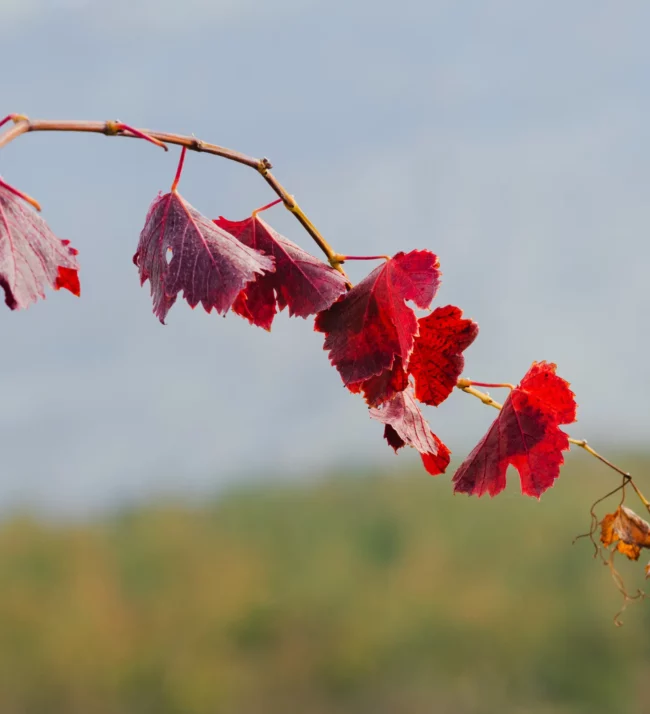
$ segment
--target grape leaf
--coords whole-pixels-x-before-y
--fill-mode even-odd
[[[412,390],[409,388],[394,395],[390,401],[384,403],[378,408],[372,408],[368,411],[371,417],[385,424],[384,435],[385,439],[396,452],[406,444],[416,449],[420,452],[423,463],[427,471],[434,476],[445,472],[450,460],[450,451],[431,430],[414,398]]]
[[[347,385],[348,390],[353,393],[358,393],[363,392],[365,400],[369,406],[376,407],[390,399],[399,392],[403,391],[409,384],[407,371],[403,369],[401,357],[396,356],[392,368],[384,370],[382,373],[362,382],[357,382]]]
[[[316,316],[315,330],[326,334],[324,348],[329,351],[330,360],[339,372],[345,385],[362,382],[391,368],[398,356],[404,365],[408,363],[418,329],[418,321],[412,309],[405,304],[406,299],[412,301],[420,308],[428,308],[439,286],[440,276],[438,258],[428,250],[415,250],[406,254],[401,252],[377,268],[332,306]]]
[[[453,390],[464,368],[464,359],[462,352],[470,346],[478,334],[478,325],[470,319],[463,319],[461,310],[453,305],[438,308],[428,315],[419,320],[419,335],[415,342],[413,353],[409,362],[408,369],[415,379],[415,397],[425,404],[437,406],[446,400]]]
[[[615,543],[618,551],[624,554],[631,560],[638,560],[642,548],[650,548],[650,525],[633,511],[621,505],[615,513],[607,514],[601,522],[601,533],[600,540],[606,548]]]
[[[569,448],[568,436],[557,427],[561,424],[568,424],[576,420],[576,403],[568,383],[555,374],[556,364],[541,362],[534,363],[519,385],[512,390],[497,418],[483,438],[459,468],[453,478],[455,492],[461,492],[480,496],[487,492],[493,497],[505,488],[507,467],[512,464],[519,472],[523,494],[538,497],[555,482],[564,459],[561,452]]]
[[[305,251],[278,233],[258,216],[254,215],[244,220],[234,222],[221,217],[213,222],[218,226],[234,236],[246,246],[271,256],[275,259],[276,272],[260,275],[245,287],[236,299],[232,309],[250,322],[265,329],[270,330],[275,314],[288,306],[290,316],[306,317],[326,309],[341,295],[346,292],[346,281],[343,275]]]
[[[245,245],[197,211],[175,190],[156,198],[150,206],[133,261],[139,270],[141,284],[150,281],[155,313],[162,323],[181,290],[186,301],[193,309],[200,301],[207,313],[214,309],[222,315],[228,311],[242,289],[258,275],[274,269],[273,259]],[[168,263],[168,251],[171,251],[171,259]]]
[[[77,250],[70,246],[70,242],[56,237],[44,220],[19,197],[0,185],[0,286],[4,291],[6,305],[13,310],[25,308],[45,296],[44,291],[46,284],[57,290],[64,288],[76,295],[81,295],[78,275]]]
[[[471,320],[462,317],[462,310],[453,306],[437,307],[431,314],[418,319],[418,334],[415,339],[412,353],[406,371],[402,365],[401,359],[396,357],[392,368],[363,382],[347,385],[351,392],[363,391],[367,403],[371,406],[376,406],[390,398],[397,392],[407,388],[409,373],[413,376],[415,383],[415,398],[428,405],[437,406],[444,402],[451,393],[464,367],[464,359],[462,353],[474,340],[478,333],[478,325]]]

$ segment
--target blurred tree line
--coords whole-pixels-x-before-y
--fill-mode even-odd
[[[589,541],[570,542],[589,527],[589,502],[614,486],[613,476],[588,458],[574,456],[558,482],[540,502],[520,497],[514,482],[499,499],[471,499],[451,494],[448,477],[433,479],[422,473],[340,474],[298,485],[279,484],[241,489],[199,507],[174,503],[152,505],[84,524],[46,524],[25,516],[6,520],[0,529],[0,713],[6,714],[328,714],[336,712],[492,714],[496,712],[650,714],[650,601],[627,609],[624,628],[615,628],[612,619],[622,602],[607,569],[598,564]],[[620,565],[632,589],[642,585],[642,565]],[[630,466],[649,469],[641,458]]]

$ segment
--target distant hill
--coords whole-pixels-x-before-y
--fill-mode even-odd
[[[304,486],[286,485],[237,491],[199,508],[170,503],[129,511],[90,525],[51,526],[24,517],[5,522],[0,531],[0,711],[4,714],[267,714],[413,713],[640,714],[650,711],[650,601],[627,609],[624,628],[616,628],[611,620],[622,602],[607,570],[592,558],[593,549],[586,539],[572,547],[572,538],[589,527],[589,502],[615,484],[613,476],[588,457],[574,456],[556,486],[539,502],[519,496],[513,484],[501,498],[480,500],[452,496],[447,477],[433,479],[420,472],[376,476],[341,474]],[[621,566],[631,588],[642,585],[642,566]],[[650,461],[630,460],[648,473]]]

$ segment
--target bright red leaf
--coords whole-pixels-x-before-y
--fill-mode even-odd
[[[181,290],[192,309],[200,302],[208,313],[213,309],[222,314],[228,311],[242,289],[259,275],[274,269],[273,258],[265,256],[244,244],[193,208],[176,190],[155,199],[150,207],[133,262],[138,266],[141,284],[150,279],[155,313],[163,324],[166,316]]]
[[[346,281],[342,274],[308,253],[278,233],[256,214],[242,221],[234,222],[221,217],[213,222],[251,248],[273,257],[275,261],[276,272],[260,275],[239,294],[233,306],[233,311],[248,319],[251,323],[269,330],[276,312],[288,306],[290,316],[306,317],[326,309],[341,295],[346,292]]]
[[[369,379],[392,367],[397,357],[407,365],[418,328],[418,321],[412,309],[405,304],[406,299],[412,301],[420,308],[428,308],[439,286],[440,276],[438,258],[427,250],[406,253],[400,252],[377,268],[341,299],[316,317],[315,329],[326,334],[324,348],[329,351],[330,361],[338,370],[346,386]]]
[[[385,424],[384,436],[388,443],[396,452],[406,444],[416,449],[420,452],[424,466],[430,474],[437,475],[445,472],[450,460],[450,451],[431,430],[415,400],[411,389],[407,389],[395,395],[390,401],[386,402],[379,408],[373,408],[369,410],[370,417]]]
[[[78,274],[79,267],[76,258],[78,251],[71,246],[69,241],[57,238],[42,218],[11,190],[0,184],[0,286],[4,289],[6,305],[13,310],[27,307],[38,299],[45,297],[44,291],[46,284],[55,289],[65,288],[79,297],[80,289]]]
[[[462,353],[474,340],[478,333],[478,325],[469,319],[462,318],[462,310],[453,306],[438,307],[430,314],[418,319],[418,334],[415,339],[412,353],[406,371],[403,367],[400,359],[396,358],[392,368],[364,382],[348,385],[349,390],[356,393],[362,391],[369,406],[376,406],[389,399],[397,392],[405,389],[408,383],[408,374],[412,375],[415,381],[415,398],[429,405],[437,406],[446,400],[451,393],[464,367],[464,359]]]
[[[538,497],[555,482],[564,459],[561,452],[569,448],[568,436],[557,426],[574,422],[576,418],[576,405],[573,392],[569,388],[569,383],[555,374],[556,364],[542,362],[534,363],[519,385],[512,390],[497,418],[484,437],[466,459],[454,475],[455,491],[481,496],[487,492],[493,497],[505,488],[507,466],[512,465],[519,471],[522,491],[526,495]]]
[[[409,362],[408,369],[415,379],[415,397],[425,404],[437,406],[446,400],[453,390],[464,368],[463,351],[470,346],[478,334],[478,325],[471,320],[462,318],[462,311],[453,305],[438,308],[428,315],[419,320],[419,335],[415,342],[414,349]]]

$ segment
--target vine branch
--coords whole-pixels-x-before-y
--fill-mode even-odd
[[[32,120],[26,116],[18,114],[12,114],[0,120],[0,126],[13,121],[13,126],[0,135],[0,149],[24,134],[37,131],[60,132],[93,133],[151,141],[166,148],[165,144],[174,144],[195,152],[211,154],[255,169],[282,201],[286,209],[291,212],[324,253],[331,267],[347,277],[342,267],[343,256],[335,252],[304,212],[295,199],[283,186],[270,171],[272,164],[267,158],[257,159],[236,151],[203,141],[191,136],[133,128],[118,121]]]
[[[624,477],[624,483],[629,483],[647,510],[650,512],[650,503],[636,485],[629,472],[625,471],[603,456],[591,447],[585,439],[577,439],[569,437],[568,442],[583,449],[588,453],[619,474]],[[503,405],[495,400],[488,394],[477,389],[473,385],[477,383],[467,379],[459,379],[456,386],[460,390],[475,397],[485,404],[501,411]],[[495,386],[507,386],[512,388],[511,385],[500,384]]]

